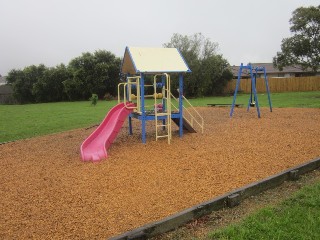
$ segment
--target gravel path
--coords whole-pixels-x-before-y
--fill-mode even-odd
[[[0,145],[0,239],[104,239],[162,218],[247,184],[320,156],[320,109],[274,109],[273,113],[268,112],[268,108],[262,108],[262,118],[258,119],[253,108],[248,114],[244,108],[235,109],[234,117],[229,119],[229,108],[199,108],[205,119],[205,134],[185,134],[181,140],[177,135],[177,128],[173,128],[172,144],[168,145],[166,140],[155,141],[153,122],[148,122],[148,136],[146,145],[142,144],[140,138],[140,122],[134,120],[134,136],[127,136],[128,129],[125,125],[109,151],[109,158],[98,163],[85,163],[81,161],[79,149],[82,141],[95,129],[81,129],[24,140]]]

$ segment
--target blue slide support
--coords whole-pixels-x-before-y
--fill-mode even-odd
[[[181,72],[179,75],[179,136],[182,137],[183,135],[183,97],[182,99],[183,93],[183,76]]]
[[[146,118],[145,105],[145,101],[144,94],[145,96],[144,85],[144,79],[145,77],[143,73],[141,73],[140,83],[140,87],[141,105],[141,111],[142,117],[141,121],[142,127],[142,141],[145,145],[146,141]]]
[[[166,78],[163,74],[163,76],[161,76],[161,79],[162,87],[165,86],[166,82]],[[165,112],[167,107],[165,104],[165,100],[163,98],[162,102],[162,106],[163,112]],[[165,130],[166,120],[167,119],[163,119],[162,122],[163,126],[162,129]],[[171,93],[166,93],[169,94]],[[169,122],[169,119],[168,120]]]
[[[132,120],[131,113],[128,117],[128,121],[129,135],[133,135],[132,122]],[[127,84],[127,92],[126,90],[127,94],[127,99],[129,99],[129,95],[128,86]],[[128,78],[126,78],[126,82],[128,83]],[[131,76],[129,75],[129,73],[127,77]]]
[[[129,131],[129,135],[133,135],[132,124],[132,117],[130,116],[128,117]]]

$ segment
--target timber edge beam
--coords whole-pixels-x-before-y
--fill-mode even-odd
[[[148,224],[133,230],[111,238],[109,240],[141,240],[173,230],[189,222],[223,208],[230,207],[235,207],[248,197],[256,195],[262,192],[276,187],[282,184],[283,182],[297,180],[300,175],[301,175],[320,168],[320,157],[317,158],[305,163],[289,169],[256,182],[247,185],[243,187],[217,197],[213,199],[194,206],[183,211],[165,218],[162,220]]]
[[[232,104],[206,104],[211,107],[217,107],[215,106],[220,107],[225,107],[230,106],[231,108]],[[245,104],[234,104],[235,107],[241,107]]]

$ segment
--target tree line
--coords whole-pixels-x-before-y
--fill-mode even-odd
[[[99,50],[92,53],[86,52],[70,61],[68,65],[61,64],[54,67],[46,67],[44,64],[28,66],[21,70],[14,69],[10,71],[7,77],[7,81],[13,88],[14,96],[19,103],[33,103],[50,102],[67,101],[88,100],[92,94],[97,94],[100,99],[117,95],[117,85],[121,81],[119,76],[121,64],[121,59],[110,52],[105,50]],[[164,44],[163,47],[175,47],[179,49],[192,70],[192,74],[186,74],[185,79],[184,92],[187,96],[197,97],[218,94],[222,93],[224,87],[232,77],[227,60],[217,53],[218,43],[212,42],[204,37],[200,32],[190,36],[186,36],[178,34],[174,34],[170,42]]]
[[[68,65],[61,64],[54,67],[47,67],[42,64],[36,66],[34,65],[26,67],[22,70],[18,70],[14,69],[9,72],[7,77],[7,81],[13,88],[14,96],[19,103],[30,103],[51,102],[66,101],[87,100],[93,93],[97,94],[102,99],[106,93],[112,95],[116,95],[116,87],[118,83],[119,74],[120,58],[116,57],[113,53],[103,50],[99,50],[92,53],[83,53],[82,55],[71,60]]]

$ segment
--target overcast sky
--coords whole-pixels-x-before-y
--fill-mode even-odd
[[[30,65],[37,65],[42,63],[49,67],[55,66],[61,63],[67,64],[73,58],[79,56],[84,52],[93,52],[100,49],[104,49],[112,52],[117,56],[122,57],[126,46],[147,47],[162,47],[163,43],[169,42],[174,32],[184,35],[192,35],[199,32],[212,41],[219,43],[219,52],[233,65],[251,62],[271,62],[273,57],[280,48],[282,38],[290,37],[289,22],[293,11],[299,6],[319,6],[319,0],[201,0],[81,0],[0,0],[0,74],[5,75],[12,69],[21,69]]]

